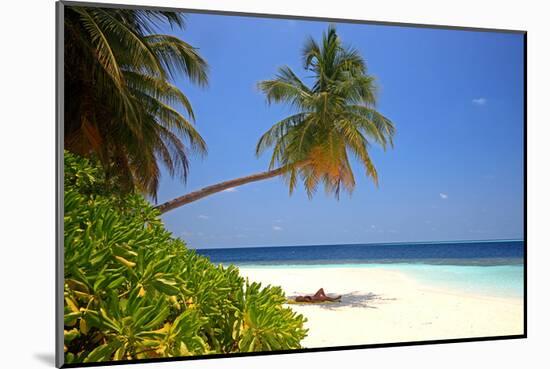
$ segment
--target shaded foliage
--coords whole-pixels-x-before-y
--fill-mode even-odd
[[[108,176],[116,177],[121,187],[129,192],[135,189],[156,198],[160,174],[159,162],[163,164],[171,175],[186,178],[188,171],[188,153],[193,152],[206,153],[206,144],[193,125],[194,115],[190,102],[182,91],[172,83],[177,76],[183,76],[190,82],[203,86],[207,84],[207,64],[194,47],[176,37],[155,33],[161,23],[168,24],[174,27],[183,28],[185,19],[181,13],[160,11],[67,6],[65,10],[64,78],[65,82],[65,149],[83,156],[98,158]]]
[[[88,362],[240,352],[293,349],[299,348],[301,339],[305,337],[304,318],[283,305],[286,300],[283,292],[279,287],[265,286],[241,278],[236,267],[215,266],[207,259],[186,248],[182,240],[175,239],[164,229],[157,212],[141,195],[133,193],[121,195],[113,191],[102,169],[88,160],[65,152],[65,196],[64,238],[65,262],[64,313],[66,362]]]

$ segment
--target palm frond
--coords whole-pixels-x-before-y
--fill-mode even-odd
[[[143,37],[157,56],[165,69],[166,69],[172,78],[176,77],[178,73],[182,73],[192,82],[202,86],[208,85],[208,66],[206,62],[200,55],[197,49],[180,39],[176,37],[168,35],[162,35],[156,34]]]
[[[366,133],[373,138],[385,149],[387,144],[393,147],[393,139],[396,133],[396,129],[392,121],[381,114],[374,109],[359,105],[351,105],[347,106],[347,110],[358,118],[357,122]]]
[[[256,154],[257,156],[261,155],[264,151],[268,149],[277,141],[283,141],[285,136],[291,128],[297,126],[307,118],[308,113],[298,113],[282,120],[273,125],[270,129],[261,136],[256,146]]]
[[[127,24],[114,17],[111,13],[98,7],[94,12],[95,17],[104,30],[108,30],[110,37],[109,37],[111,44],[116,45],[124,50],[121,54],[125,59],[125,66],[130,68],[138,66],[140,70],[145,71],[149,74],[161,77],[166,79],[166,73],[162,66],[160,61],[154,53],[146,40]]]
[[[152,97],[170,105],[182,106],[190,117],[193,121],[195,118],[194,112],[190,102],[186,96],[181,90],[164,79],[132,71],[124,71],[124,75],[129,88],[146,93]]]
[[[195,115],[187,96],[172,83],[179,76],[184,76],[191,82],[204,87],[207,83],[207,63],[193,46],[173,36],[156,34],[162,24],[183,28],[185,20],[183,13],[143,10],[96,8],[67,6],[65,17],[65,37],[66,105],[65,148],[81,155],[98,157],[110,177],[117,178],[127,189],[142,191],[155,199],[160,177],[160,164],[167,168],[169,176],[180,175],[184,181],[188,174],[188,155],[192,152],[206,154],[206,144],[191,122],[195,120]],[[179,112],[180,107],[185,112],[185,116]]]
[[[393,143],[395,128],[391,121],[375,110],[377,88],[374,77],[367,74],[367,65],[357,49],[343,45],[337,34],[335,27],[331,25],[324,34],[320,43],[312,38],[307,39],[302,52],[302,62],[305,70],[315,78],[310,88],[288,67],[280,68],[274,79],[260,82],[259,87],[264,94],[268,103],[283,103],[298,111],[273,125],[259,140],[256,149],[257,156],[271,148],[272,152],[269,168],[278,165],[289,168],[284,174],[292,195],[300,176],[308,197],[313,197],[321,183],[326,191],[338,198],[342,191],[352,192],[356,184],[348,153],[352,154],[364,166],[366,175],[378,185],[378,173],[371,159],[369,152],[371,141],[385,148]]]
[[[296,108],[303,109],[308,109],[308,100],[311,96],[311,91],[294,73],[290,68],[285,66],[280,68],[275,78],[270,80],[261,81],[258,85],[259,90],[265,94],[268,104],[277,103],[286,103]]]

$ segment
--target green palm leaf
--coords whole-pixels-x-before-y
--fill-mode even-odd
[[[284,103],[296,110],[296,113],[274,124],[259,140],[256,149],[256,154],[260,155],[268,149],[272,150],[270,169],[278,165],[289,169],[285,173],[290,193],[294,190],[300,176],[309,197],[313,196],[321,183],[327,192],[339,196],[342,189],[351,192],[355,186],[355,180],[349,159],[349,153],[365,166],[366,175],[378,184],[378,173],[371,159],[369,148],[372,142],[384,147],[392,146],[396,128],[390,120],[375,110],[377,89],[374,77],[367,74],[366,63],[357,50],[343,45],[338,37],[335,27],[329,26],[320,43],[312,38],[307,39],[302,52],[303,68],[315,79],[310,88],[287,66],[280,68],[274,79],[263,81],[257,85],[264,94],[268,103]]]
[[[204,86],[208,83],[206,62],[191,45],[175,37],[155,33],[160,24],[167,23],[175,27],[184,28],[184,18],[181,13],[143,10],[92,8],[68,6],[65,15],[65,90],[67,94],[65,104],[65,149],[87,157],[97,157],[110,177],[125,191],[141,191],[155,199],[161,172],[160,165],[164,165],[172,176],[179,175],[184,181],[188,173],[188,156],[191,152],[206,153],[206,144],[193,125],[195,117],[190,100],[171,82],[179,75],[186,77],[189,82]]]

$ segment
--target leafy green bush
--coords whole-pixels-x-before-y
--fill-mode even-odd
[[[158,217],[158,213],[140,194],[118,195],[99,167],[93,165],[87,160],[65,152],[65,215],[64,220],[65,264],[64,313],[66,362],[87,362],[240,352],[293,349],[299,348],[301,339],[305,337],[304,318],[283,305],[286,300],[281,288],[251,283],[240,276],[237,267],[215,266],[207,259],[186,248],[182,241],[171,236]]]

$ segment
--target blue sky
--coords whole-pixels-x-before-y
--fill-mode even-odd
[[[195,248],[355,243],[523,238],[523,35],[512,34],[443,30],[352,24],[336,24],[341,39],[359,50],[367,62],[369,73],[376,77],[379,85],[378,110],[393,121],[397,128],[394,148],[385,152],[373,145],[371,153],[379,174],[379,188],[374,187],[357,163],[353,163],[357,186],[351,197],[345,194],[338,201],[321,191],[310,201],[301,187],[291,197],[283,180],[276,178],[239,187],[233,191],[216,194],[167,213],[162,217],[169,230]],[[300,52],[307,35],[319,39],[327,26],[326,22],[267,19],[191,14],[184,31],[164,29],[197,47],[210,66],[210,85],[205,89],[194,87],[184,80],[175,81],[192,102],[197,117],[196,126],[208,145],[208,154],[204,159],[193,155],[187,185],[163,175],[158,196],[159,203],[207,185],[268,169],[269,155],[255,158],[254,150],[257,140],[271,125],[294,111],[285,106],[268,106],[256,86],[257,81],[273,78],[279,66],[288,65],[305,78],[300,66]]]

